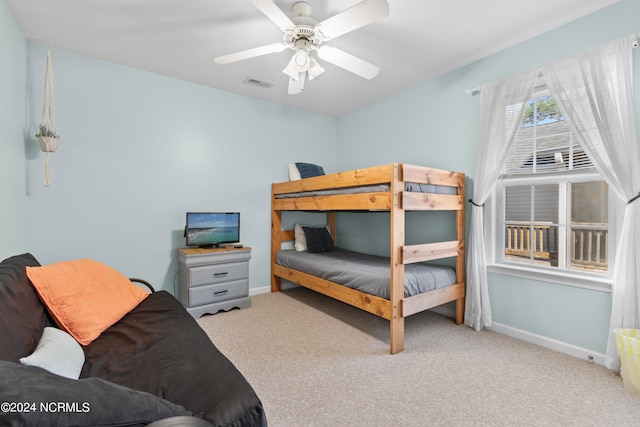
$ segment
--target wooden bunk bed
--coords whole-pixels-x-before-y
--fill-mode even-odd
[[[456,325],[463,322],[465,286],[465,174],[402,163],[391,164],[272,184],[272,236],[271,259],[271,292],[278,292],[281,288],[281,278],[291,281],[386,319],[390,321],[390,353],[395,354],[404,350],[404,319],[411,315],[456,300]],[[282,230],[282,211],[326,211],[329,230],[335,242],[336,213],[340,211],[390,211],[390,264],[389,299],[376,296],[278,264],[276,259],[284,241],[294,240],[294,230]],[[436,210],[454,211],[456,218],[456,239],[452,241],[411,245],[405,245],[405,211],[432,211]],[[405,264],[456,257],[455,283],[449,286],[405,298]],[[453,194],[437,194],[405,190],[405,183],[412,183],[451,187]],[[364,192],[333,195],[309,195],[309,192],[331,189],[348,189],[372,185],[386,185],[382,192],[378,187]]]

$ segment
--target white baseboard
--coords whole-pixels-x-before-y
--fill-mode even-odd
[[[498,323],[493,322],[492,326],[486,329],[534,344],[578,358],[583,360],[588,361],[604,366],[605,364],[606,354],[598,353],[588,349],[580,347],[550,338]]]

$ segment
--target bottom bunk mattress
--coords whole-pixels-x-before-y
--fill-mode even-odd
[[[390,298],[390,258],[366,254],[337,248],[332,252],[312,253],[304,251],[288,250],[280,250],[276,257],[276,264],[318,277],[373,295],[388,299]],[[405,288],[404,296],[408,297],[446,287],[456,283],[455,268],[422,262],[405,265]]]

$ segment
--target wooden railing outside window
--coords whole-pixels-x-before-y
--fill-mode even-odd
[[[506,233],[505,254],[519,256],[529,258],[531,254],[531,246],[533,246],[534,258],[541,259],[550,259],[551,255],[551,248],[550,223],[546,224],[538,224],[533,226],[533,240],[532,237],[532,230],[531,223],[525,222],[512,221],[506,224]]]
[[[573,244],[573,249],[571,255],[571,261],[572,265],[582,266],[600,269],[607,269],[608,250],[608,229],[604,228],[606,224],[579,223],[573,226],[571,240]],[[579,228],[575,226],[584,226],[589,228]]]
[[[510,221],[505,224],[505,255],[513,259],[513,257],[530,259],[533,253],[533,261],[553,266],[558,266],[559,244],[558,227],[548,223],[536,223],[532,226],[531,222]],[[572,268],[589,269],[603,271],[607,271],[608,247],[608,229],[606,223],[573,223],[571,229],[570,247],[566,249],[570,252],[569,260]]]

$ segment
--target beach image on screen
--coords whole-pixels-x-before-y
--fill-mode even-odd
[[[203,245],[227,242],[236,242],[239,238],[238,234],[239,230],[238,218],[238,214],[217,214],[205,213],[203,214],[196,213],[189,214],[187,231],[189,244],[194,245]]]

